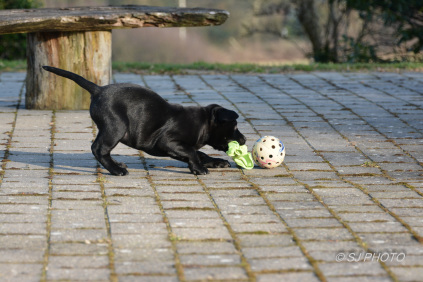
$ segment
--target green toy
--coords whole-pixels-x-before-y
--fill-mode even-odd
[[[254,162],[251,154],[248,150],[247,146],[245,145],[240,146],[238,142],[236,141],[231,141],[228,145],[229,148],[226,154],[231,157],[237,165],[243,168],[248,169],[252,169],[254,166]]]

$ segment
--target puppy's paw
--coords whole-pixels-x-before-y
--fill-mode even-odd
[[[231,167],[231,163],[230,165],[229,161],[225,160],[222,160],[222,162],[219,162],[217,165],[217,167],[222,168],[226,168]]]
[[[195,167],[195,168],[190,166],[189,167],[191,171],[194,175],[204,175],[209,174],[209,172],[207,168],[205,167]]]
[[[124,163],[122,162],[116,162],[116,163],[119,167],[125,169],[129,167]]]
[[[226,168],[231,166],[229,162],[227,160],[216,158],[212,159],[214,160],[208,162],[204,164],[205,167],[210,168]]]
[[[118,166],[117,167],[113,167],[115,168],[109,170],[109,172],[113,175],[120,176],[124,176],[128,174],[129,174],[129,173],[126,168],[125,168]]]

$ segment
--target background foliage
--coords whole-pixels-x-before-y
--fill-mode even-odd
[[[311,49],[307,54],[317,62],[376,62],[391,61],[422,60],[416,54],[420,53],[423,47],[423,0],[254,0],[253,21],[246,21],[244,28],[245,34],[262,33],[269,33],[279,36],[284,36],[294,41],[298,37],[298,33],[290,33],[289,29],[295,26],[300,26],[311,44]]]
[[[0,35],[0,59],[6,59],[10,60],[17,59],[21,59],[25,58],[26,52],[26,34],[9,34],[5,35]],[[35,0],[0,0],[0,9],[23,9],[39,7],[40,3]]]
[[[235,0],[231,1],[221,0],[185,0],[189,7],[200,6],[228,10],[232,14],[225,24],[221,26],[202,28],[187,28],[187,39],[182,38],[177,29],[144,28],[131,30],[113,31],[113,59],[122,61],[168,63],[189,63],[201,61],[230,63],[239,62],[258,62],[266,64],[276,64],[281,62],[302,63],[308,62],[307,57],[313,62],[355,63],[366,62],[422,62],[423,36],[423,0]],[[45,7],[56,7],[135,4],[139,5],[178,6],[179,0],[0,0],[0,9],[10,9],[40,7],[41,1]],[[0,59],[21,59],[25,57],[26,49],[25,35],[21,34],[0,36]]]

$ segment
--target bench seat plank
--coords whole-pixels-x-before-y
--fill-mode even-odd
[[[222,10],[198,8],[181,8],[128,5],[126,6],[88,7],[54,8],[34,9],[4,10],[0,10],[0,34],[42,32],[67,31],[101,31],[119,28],[160,27],[181,27],[218,25],[224,23],[230,14],[226,11]]]

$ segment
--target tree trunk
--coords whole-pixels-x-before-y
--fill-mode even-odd
[[[320,24],[319,19],[314,0],[301,0],[292,2],[297,4],[297,16],[300,22],[312,45],[314,61],[318,62],[325,61],[325,51],[324,45],[322,41],[322,29]]]
[[[106,85],[110,83],[111,73],[111,31],[97,31],[93,32],[55,32],[29,33],[27,37],[27,59],[26,108],[33,109],[88,109],[90,102],[90,94],[71,80],[58,76],[43,70],[41,67],[45,65],[59,68],[73,72],[99,85]]]

